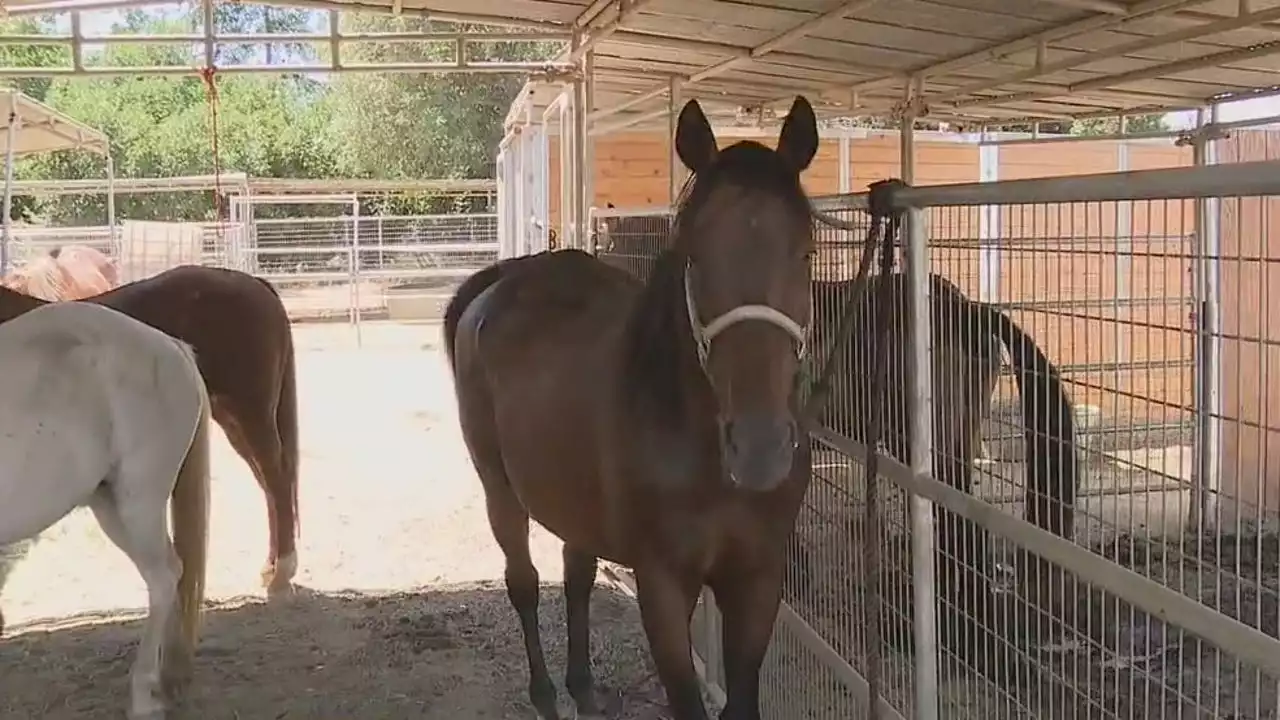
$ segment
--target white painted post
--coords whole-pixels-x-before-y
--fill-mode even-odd
[[[847,132],[842,131],[838,140],[838,183],[837,192],[841,194],[850,193],[852,184],[851,151],[851,142]]]
[[[682,104],[681,82],[679,78],[672,77],[669,83],[668,96],[668,112],[669,128],[668,137],[670,182],[669,195],[669,205],[674,206],[684,182],[686,171],[676,151],[675,139],[678,126],[678,119]]]
[[[998,302],[1000,293],[1001,263],[1001,252],[1000,247],[1002,215],[1000,205],[984,205],[979,208],[979,239],[980,243],[979,260],[979,299],[983,302]],[[1000,155],[1000,145],[979,144],[979,182],[995,182],[999,181]],[[979,142],[986,140],[987,133],[984,127]]]
[[[1214,532],[1221,522],[1219,500],[1221,485],[1222,403],[1221,270],[1220,201],[1217,197],[1197,200],[1194,249],[1197,332],[1195,374],[1197,438],[1193,443],[1194,473],[1188,521],[1189,527],[1202,533]],[[1216,128],[1219,107],[1215,105],[1201,110],[1192,143],[1195,165],[1201,167],[1216,164],[1216,149],[1214,141],[1220,137]]]
[[[903,263],[907,279],[913,370],[909,375],[911,468],[916,475],[933,477],[933,408],[931,270],[926,209],[912,208],[906,218]],[[938,600],[935,574],[936,538],[934,502],[914,493],[910,498],[915,659],[915,719],[920,720],[939,720],[939,686],[936,605]],[[918,76],[908,84],[900,136],[902,179],[909,184],[915,180],[914,122],[918,113],[917,102],[923,91],[923,78]]]

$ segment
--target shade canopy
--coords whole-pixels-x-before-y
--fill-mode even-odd
[[[13,137],[15,157],[68,150],[78,149],[105,155],[109,154],[109,141],[105,134],[13,89],[0,89],[0,153],[8,153],[9,123],[17,122],[17,127]]]

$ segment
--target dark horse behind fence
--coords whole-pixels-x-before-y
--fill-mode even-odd
[[[1021,398],[1026,449],[1025,514],[1027,521],[1062,537],[1071,538],[1079,476],[1072,408],[1058,371],[1026,333],[996,307],[967,298],[957,286],[939,275],[931,275],[933,390],[933,476],[966,493],[975,491],[974,463],[981,441],[981,431],[1002,366],[1001,345],[1008,351]],[[996,605],[991,589],[993,573],[987,532],[949,511],[939,511],[938,569],[942,628],[938,636],[952,649],[1002,676],[1008,669],[994,652],[1013,639],[992,637],[1009,626],[1010,615]],[[888,392],[883,405],[883,441],[889,454],[906,465],[910,460],[908,399],[903,391],[912,360],[906,323],[894,323],[887,337],[877,340],[888,344],[887,382],[884,390],[874,387],[870,343],[848,342],[841,345],[831,372],[829,393],[820,418],[823,426],[862,444],[873,391]],[[851,312],[846,338],[869,338],[869,304],[865,292],[851,306],[850,297],[860,291],[855,281],[813,283],[816,311],[814,345],[819,348],[835,346],[845,311]],[[1036,609],[1015,611],[1019,623],[1038,622],[1069,612],[1047,565],[1024,554],[1017,563],[1021,601]],[[907,308],[907,286],[902,274],[891,275],[892,296],[896,307]],[[909,637],[906,628],[889,637]],[[885,620],[904,618],[888,613]]]
[[[277,291],[266,281],[238,271],[196,266],[181,266],[86,299],[129,315],[191,345],[210,394],[213,418],[222,426],[231,445],[245,459],[266,495],[271,542],[262,580],[270,592],[287,590],[296,571],[297,498],[299,449],[294,348],[289,319]],[[42,300],[0,287],[0,323],[46,303]]]
[[[588,607],[599,557],[634,568],[642,617],[655,665],[676,720],[707,719],[691,655],[690,618],[703,585],[712,587],[723,615],[726,704],[721,719],[759,719],[759,674],[778,611],[787,542],[810,476],[809,442],[801,442],[793,394],[810,319],[810,259],[814,244],[809,204],[798,179],[818,149],[817,123],[809,102],[797,97],[782,129],[777,150],[746,141],[719,151],[709,123],[696,102],[687,103],[679,117],[675,147],[693,175],[676,212],[673,247],[659,258],[646,285],[580,251],[551,252],[500,262],[464,282],[446,311],[445,329],[464,437],[484,488],[492,530],[507,559],[507,588],[523,629],[530,671],[530,700],[544,720],[559,717],[538,631],[538,576],[529,555],[528,532],[531,517],[563,539],[568,633],[567,689],[581,714],[598,713],[589,661]]]

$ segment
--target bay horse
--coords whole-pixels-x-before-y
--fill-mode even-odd
[[[971,494],[975,488],[975,460],[979,455],[982,422],[988,414],[1002,366],[1001,345],[1009,353],[1022,404],[1026,450],[1025,520],[1061,537],[1072,538],[1080,475],[1072,404],[1058,370],[1028,334],[996,307],[967,298],[960,288],[940,275],[931,274],[933,385],[934,389],[933,474],[939,480]],[[1006,643],[990,641],[1001,611],[992,605],[989,533],[954,513],[939,508],[937,562],[944,628],[938,635],[954,650],[982,662],[995,659],[991,650]],[[872,349],[869,343],[839,343],[827,395],[818,418],[824,426],[863,445],[873,392],[885,392],[872,381]],[[888,454],[904,464],[910,464],[909,399],[903,391],[913,356],[906,323],[894,323],[881,341],[888,344],[887,397],[882,406],[882,438]],[[871,301],[855,280],[813,283],[816,312],[814,343],[817,348],[837,346],[838,337],[869,337]],[[1017,564],[1022,596],[1038,607],[1041,617],[1058,617],[1062,610],[1049,565],[1025,552]],[[902,273],[889,276],[889,296],[896,307],[907,307],[908,287]],[[851,313],[847,331],[840,328],[845,308]],[[910,637],[909,626],[890,636]],[[986,667],[1002,675],[1006,667]]]
[[[5,286],[23,293],[49,301],[81,300],[108,291],[119,285],[119,273],[114,261],[99,251],[83,245],[67,245],[53,249],[47,254],[34,259],[9,274],[5,279]]]
[[[122,312],[193,346],[211,398],[213,418],[221,425],[232,447],[247,462],[266,497],[270,536],[268,557],[261,578],[270,596],[290,591],[297,568],[298,469],[299,461],[295,355],[289,318],[279,295],[269,282],[239,271],[191,265],[173,268],[86,299]],[[46,304],[43,300],[0,287],[0,324]]]
[[[787,542],[810,477],[809,444],[800,434],[794,390],[811,320],[810,257],[815,247],[808,200],[799,179],[819,147],[816,119],[808,100],[797,96],[781,131],[776,151],[748,140],[719,151],[711,125],[695,100],[680,112],[675,140],[679,157],[693,173],[677,207],[672,248],[658,259],[646,284],[580,251],[555,251],[501,261],[466,280],[446,308],[445,333],[464,438],[485,492],[490,527],[506,558],[505,585],[522,627],[530,673],[529,697],[542,720],[558,719],[555,690],[546,667],[538,626],[539,585],[528,546],[529,519],[534,519],[563,540],[568,643],[566,686],[580,715],[598,714],[590,663],[588,605],[600,557],[633,568],[646,637],[675,720],[704,720],[708,717],[691,656],[691,616],[703,586],[711,586],[723,615],[726,704],[722,720],[759,720],[760,670],[778,613]]]
[[[6,460],[0,478],[0,547],[34,536],[82,505],[89,505],[107,537],[129,557],[145,581],[148,595],[148,615],[131,674],[129,716],[134,720],[164,720],[168,704],[189,680],[199,629],[207,560],[209,508],[208,394],[190,346],[114,310],[90,303],[57,303],[40,307],[0,326],[0,395],[0,453]],[[173,514],[173,537],[168,529],[167,503]]]

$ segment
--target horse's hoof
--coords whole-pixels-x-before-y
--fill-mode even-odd
[[[288,598],[294,595],[296,588],[292,583],[287,581],[281,582],[274,582],[266,583],[266,591],[268,600],[279,600]]]
[[[127,714],[128,720],[167,720],[168,714],[164,707],[156,707],[148,709],[140,710],[131,709]]]

